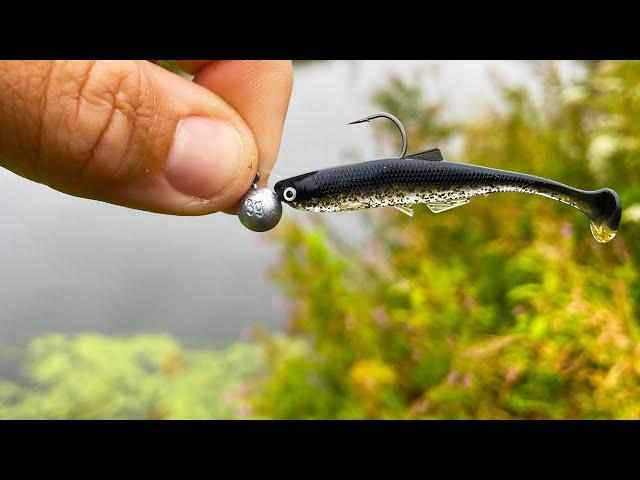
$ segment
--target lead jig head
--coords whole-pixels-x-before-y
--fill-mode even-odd
[[[241,223],[250,230],[257,232],[264,232],[272,229],[278,224],[282,214],[282,205],[280,200],[274,192],[267,188],[258,188],[258,183],[260,176],[258,172],[251,188],[243,197],[239,203],[237,214]]]

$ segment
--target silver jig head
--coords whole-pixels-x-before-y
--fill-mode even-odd
[[[258,183],[260,176],[258,172],[250,189],[241,199],[237,210],[237,214],[241,223],[250,230],[257,232],[264,232],[272,229],[278,224],[282,214],[282,208],[281,201],[273,191],[268,188],[258,188]]]
[[[393,115],[389,113],[384,112],[380,112],[349,123],[349,125],[354,124],[366,122],[378,118],[386,118],[392,121],[396,125],[400,132],[402,139],[402,149],[399,158],[404,158],[406,154],[408,145],[407,137],[405,129],[401,122]]]

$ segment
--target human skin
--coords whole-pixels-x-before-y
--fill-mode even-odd
[[[199,215],[222,211],[232,212],[239,199],[247,192],[259,169],[263,184],[276,159],[292,86],[293,69],[290,61],[179,61],[179,66],[195,76],[192,82],[148,61],[101,61],[0,61],[0,165],[24,177],[68,194],[148,211],[179,215]]]

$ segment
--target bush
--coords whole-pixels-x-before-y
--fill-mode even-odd
[[[284,257],[273,273],[291,303],[291,337],[304,340],[309,348],[284,354],[269,343],[269,372],[253,403],[260,415],[278,418],[640,418],[640,354],[638,322],[638,270],[640,206],[639,170],[640,156],[640,62],[593,62],[584,64],[584,78],[571,84],[563,81],[550,63],[540,73],[543,98],[536,102],[525,89],[500,87],[507,109],[476,122],[452,126],[441,120],[440,106],[424,102],[419,81],[395,79],[373,99],[382,109],[398,115],[406,125],[412,147],[440,145],[448,159],[446,145],[462,140],[461,161],[536,174],[589,190],[609,185],[620,193],[624,207],[623,222],[617,238],[605,246],[594,242],[583,214],[550,200],[511,192],[473,200],[466,206],[435,216],[420,207],[412,220],[391,209],[358,213],[374,231],[366,244],[351,247],[321,221],[321,214],[308,214],[315,220],[313,229],[288,220],[276,236]]]
[[[45,419],[199,419],[247,417],[251,415],[250,407],[244,398],[247,387],[246,378],[258,372],[261,364],[261,354],[258,345],[247,343],[238,343],[223,351],[201,351],[181,348],[172,338],[162,335],[144,335],[122,338],[91,334],[76,335],[72,337],[54,334],[35,339],[29,346],[26,368],[27,381],[22,384],[0,380],[0,418]]]

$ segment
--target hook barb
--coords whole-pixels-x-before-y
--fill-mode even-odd
[[[386,118],[392,121],[396,126],[400,132],[402,139],[402,148],[401,153],[399,158],[404,158],[406,154],[408,145],[406,132],[404,127],[398,118],[391,114],[386,112],[381,112],[379,113],[373,114],[355,121],[348,123],[349,125],[367,122],[377,118]]]

